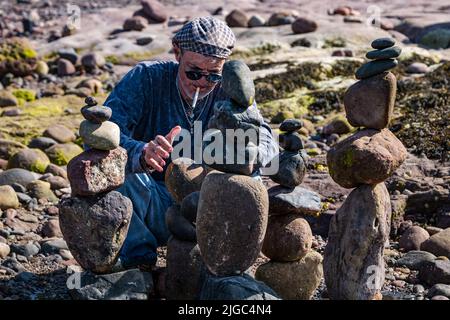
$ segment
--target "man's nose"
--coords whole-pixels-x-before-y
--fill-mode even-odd
[[[198,80],[198,85],[202,87],[208,87],[210,84],[206,79],[204,75],[202,78]]]

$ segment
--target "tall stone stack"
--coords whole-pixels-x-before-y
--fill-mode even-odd
[[[269,198],[269,221],[262,249],[263,254],[271,259],[256,270],[256,278],[267,284],[285,299],[310,299],[318,286],[323,275],[322,264],[322,256],[311,249],[313,235],[309,224],[304,218],[305,214],[315,215],[321,210],[320,196],[314,192],[298,186],[302,183],[306,173],[306,155],[300,135],[296,132],[302,127],[302,122],[294,119],[288,119],[281,124],[280,129],[283,133],[280,137],[280,145],[283,149],[275,160],[279,161],[279,171],[274,175],[270,176],[273,181],[281,184],[268,190]]]
[[[203,139],[203,149],[204,161],[212,168],[220,171],[244,175],[251,175],[258,163],[257,154],[257,148],[259,137],[259,129],[263,121],[262,117],[257,109],[254,105],[255,89],[248,66],[242,61],[232,60],[225,63],[223,69],[223,75],[222,88],[226,95],[223,100],[217,101],[214,106],[214,113],[208,124],[208,131]],[[216,148],[218,139],[223,140],[223,149],[210,152],[211,148]],[[230,137],[229,132],[235,133],[237,139]],[[246,139],[244,134],[248,134]]]
[[[109,121],[112,113],[110,108],[103,106],[98,106],[94,98],[89,97],[84,101],[88,104],[80,110],[85,118],[80,127],[80,135],[89,149],[72,159],[68,164],[67,170],[72,192],[71,197],[63,199],[60,203],[60,227],[69,248],[74,257],[84,269],[96,273],[109,273],[117,260],[119,252],[127,233],[132,214],[132,201],[115,190],[124,183],[127,158],[126,150],[119,147],[120,131],[117,125]]]
[[[166,298],[172,300],[187,300],[196,299],[199,293],[201,286],[201,275],[205,268],[200,255],[199,247],[197,243],[196,226],[195,226],[200,189],[208,171],[202,165],[196,164],[193,160],[186,158],[179,158],[173,160],[166,170],[165,179],[165,183],[175,202],[166,212],[166,223],[171,236],[168,241],[167,246],[165,290]]]
[[[267,225],[268,209],[268,194],[262,182],[249,176],[252,172],[256,163],[255,150],[258,142],[248,141],[240,145],[232,141],[224,144],[224,150],[216,150],[214,161],[203,160],[211,167],[203,172],[190,160],[180,158],[173,161],[166,173],[166,185],[178,205],[169,209],[167,213],[167,225],[172,234],[168,246],[167,275],[166,286],[168,299],[190,299],[197,298],[202,300],[217,299],[278,299],[276,293],[261,282],[257,281],[246,272],[255,262],[261,250]],[[227,129],[254,129],[257,134],[262,120],[255,107],[250,107],[253,103],[255,90],[247,66],[239,61],[230,61],[224,65],[222,86],[227,96],[216,103],[214,115],[208,125],[212,134],[204,138],[203,149],[211,148],[215,138],[225,139]],[[227,161],[227,154],[231,149],[234,156]],[[241,162],[236,162],[239,155],[243,157]]]
[[[331,220],[327,244],[324,256],[324,275],[330,299],[369,300],[382,298],[381,291],[385,274],[383,255],[384,247],[389,235],[391,210],[389,194],[383,182],[402,164],[406,157],[407,152],[404,146],[387,128],[392,115],[396,92],[396,77],[387,70],[396,66],[395,58],[400,54],[400,48],[394,46],[394,40],[387,38],[373,40],[372,47],[377,50],[368,52],[366,57],[375,60],[367,63],[356,71],[356,78],[361,79],[348,88],[344,96],[344,102],[347,119],[353,127],[363,127],[360,131],[333,146],[327,154],[329,172],[334,181],[345,188],[355,188],[350,194]]]

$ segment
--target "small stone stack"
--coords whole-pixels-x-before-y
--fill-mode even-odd
[[[405,160],[407,152],[402,143],[386,128],[392,116],[396,91],[396,77],[388,71],[398,63],[392,59],[400,55],[400,48],[392,47],[394,40],[383,37],[372,42],[372,47],[378,49],[365,55],[369,58],[379,59],[363,65],[356,73],[356,77],[361,80],[349,87],[344,96],[344,102],[347,118],[352,126],[365,128],[333,146],[327,154],[329,172],[334,181],[345,188],[355,188],[348,197],[331,221],[327,244],[324,257],[324,273],[330,299],[343,299],[360,300],[381,299],[381,289],[385,277],[383,254],[384,247],[389,235],[391,210],[389,194],[384,183]]]
[[[311,249],[312,241],[312,232],[309,224],[302,216],[306,214],[317,215],[321,208],[320,195],[299,186],[302,182],[306,173],[306,155],[303,149],[303,141],[297,132],[302,126],[302,122],[294,119],[287,119],[280,126],[280,130],[285,133],[280,135],[280,145],[283,149],[274,161],[279,161],[279,169],[276,174],[270,176],[273,181],[280,184],[269,189],[269,220],[262,250],[263,254],[272,260],[258,267],[256,274],[256,278],[266,283],[285,299],[310,299],[318,286],[322,277],[322,256]]]
[[[87,104],[81,111],[85,119],[80,126],[80,135],[85,143],[90,149],[73,158],[68,164],[67,170],[72,192],[72,197],[61,200],[60,207],[60,227],[69,248],[74,257],[84,269],[97,273],[109,273],[116,262],[120,250],[127,233],[132,214],[132,201],[115,190],[124,183],[127,158],[126,150],[119,147],[120,131],[117,125],[108,121],[113,113],[109,107],[98,106],[94,98],[89,97],[85,100]]]
[[[297,132],[303,125],[301,121],[294,119],[286,119],[280,126],[280,130],[286,133],[280,134],[280,145],[283,149],[272,162],[277,161],[279,168],[276,174],[269,176],[273,181],[283,186],[290,188],[294,188],[302,183],[306,173],[306,160],[307,156],[303,144],[301,137]]]
[[[392,38],[380,38],[373,41],[371,45],[374,50],[367,52],[366,58],[373,60],[365,64],[358,69],[355,74],[356,78],[361,80],[380,74],[397,66],[399,62],[395,59],[399,56],[401,52],[401,47],[394,46],[395,42]]]

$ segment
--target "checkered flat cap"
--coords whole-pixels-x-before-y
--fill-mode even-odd
[[[196,18],[185,24],[175,35],[172,40],[172,42],[178,45],[181,49],[198,53],[203,55],[221,58],[227,58],[231,53],[231,51],[234,46],[236,39],[232,31],[224,22],[213,17],[208,16]]]

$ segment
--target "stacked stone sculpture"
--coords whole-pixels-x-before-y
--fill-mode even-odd
[[[167,188],[175,202],[166,212],[166,223],[171,235],[167,244],[167,256],[166,261],[167,271],[165,283],[166,287],[166,298],[173,300],[189,300],[197,298],[202,284],[201,279],[205,269],[197,243],[196,226],[195,226],[199,196],[199,192],[207,173],[206,169],[202,165],[196,164],[193,160],[186,158],[179,158],[173,160],[166,170],[165,179],[165,183]]]
[[[279,161],[279,172],[269,177],[275,182],[280,184],[269,189],[269,221],[262,249],[263,254],[271,259],[256,270],[256,278],[267,284],[279,294],[283,299],[310,299],[318,286],[322,277],[322,256],[311,249],[312,241],[312,233],[309,223],[304,219],[304,215],[317,215],[321,208],[320,196],[314,192],[298,186],[302,183],[306,173],[306,155],[303,149],[303,141],[297,132],[302,126],[302,122],[294,119],[287,119],[280,126],[280,130],[285,133],[280,134],[280,145],[283,149],[274,161]]]
[[[385,275],[383,253],[384,247],[389,235],[391,209],[389,194],[383,182],[403,163],[407,154],[405,147],[387,128],[392,115],[396,91],[396,77],[387,70],[395,66],[396,62],[391,59],[400,55],[400,48],[392,47],[394,40],[384,38],[372,41],[372,47],[378,50],[369,52],[365,57],[379,59],[365,64],[355,73],[359,80],[345,91],[344,102],[347,118],[352,126],[364,128],[353,135],[333,146],[327,154],[329,172],[334,181],[345,188],[355,188],[350,194],[331,220],[328,241],[324,256],[324,275],[330,299],[362,300],[382,299],[381,290]]]
[[[94,98],[89,97],[84,101],[88,104],[80,110],[85,118],[80,127],[80,134],[85,144],[89,149],[72,159],[68,164],[67,170],[72,192],[71,197],[63,199],[60,203],[60,227],[69,248],[74,257],[84,269],[96,273],[109,273],[117,260],[119,252],[127,233],[132,214],[132,201],[115,190],[124,183],[127,154],[125,149],[119,147],[120,135],[119,128],[113,123],[108,121],[112,113],[110,107],[98,106]]]
[[[214,113],[208,124],[208,131],[203,140],[204,157],[205,163],[217,170],[233,173],[247,175],[251,175],[257,164],[257,156],[259,132],[259,128],[263,122],[262,117],[254,104],[255,88],[250,74],[250,70],[246,64],[240,61],[233,60],[225,63],[223,69],[223,77],[222,86],[225,96],[222,100],[217,101],[214,106]],[[216,147],[218,138],[223,141],[223,149],[210,152],[211,148]],[[236,133],[237,140],[227,134],[227,130],[234,130],[230,132]],[[248,139],[243,139],[244,133],[248,133]],[[207,158],[211,153],[212,159]]]
[[[173,160],[166,172],[165,181],[168,189],[177,204],[169,209],[166,216],[167,226],[172,235],[168,245],[166,292],[169,299],[278,299],[277,294],[263,283],[256,280],[246,272],[255,262],[261,250],[266,229],[269,208],[267,191],[260,179],[256,179],[248,176],[254,171],[256,162],[254,157],[257,141],[241,144],[231,142],[225,148],[220,160],[225,160],[227,150],[233,149],[234,154],[246,154],[244,163],[236,163],[236,156],[229,163],[218,161],[211,163],[205,161],[209,169],[195,163],[191,160],[181,158]],[[226,97],[216,103],[214,115],[208,125],[213,133],[210,137],[222,135],[225,143],[226,129],[253,129],[258,133],[262,119],[253,104],[254,96],[254,88],[247,65],[237,61],[230,61],[224,66],[222,86]],[[212,146],[214,142],[205,138],[203,147],[207,148]]]

